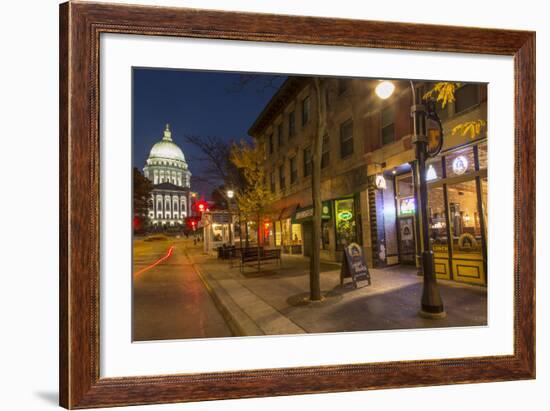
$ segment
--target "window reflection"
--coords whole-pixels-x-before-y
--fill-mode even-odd
[[[481,254],[481,248],[482,242],[480,217],[478,212],[477,203],[476,183],[474,179],[466,182],[450,185],[448,189],[449,213],[453,253],[477,254]]]
[[[448,247],[447,233],[444,195],[443,186],[438,187],[433,187],[429,189],[428,200],[429,216],[430,239],[432,246],[432,248],[435,253],[442,252],[447,253]]]

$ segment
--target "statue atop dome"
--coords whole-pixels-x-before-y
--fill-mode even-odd
[[[163,139],[165,141],[172,141],[171,134],[170,125],[168,122],[165,127]]]

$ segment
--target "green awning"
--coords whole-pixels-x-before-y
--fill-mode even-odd
[[[313,207],[311,204],[310,206],[299,208],[296,211],[292,219],[292,223],[300,223],[312,220],[313,214]],[[323,201],[322,204],[322,213],[321,218],[327,220],[331,218],[331,201]]]

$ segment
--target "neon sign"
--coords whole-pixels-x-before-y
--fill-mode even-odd
[[[400,213],[409,215],[410,214],[414,214],[415,212],[415,204],[414,197],[410,197],[412,198],[407,198],[401,199],[400,204]]]
[[[340,220],[347,221],[351,220],[353,217],[353,213],[350,211],[343,211],[338,214],[338,217]]]

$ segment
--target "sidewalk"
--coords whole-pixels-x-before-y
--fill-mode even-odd
[[[284,256],[281,267],[271,263],[262,268],[262,273],[257,273],[255,268],[248,267],[242,275],[237,265],[231,269],[228,261],[218,260],[214,257],[203,254],[201,249],[190,245],[186,250],[220,310],[235,333],[239,335],[264,335],[403,329],[439,327],[480,326],[487,324],[487,298],[486,289],[477,286],[465,285],[449,281],[439,281],[442,298],[448,315],[444,320],[424,319],[417,315],[422,291],[421,279],[414,268],[402,267],[383,269],[371,269],[372,286],[356,289],[348,285],[340,286],[339,274],[340,264],[322,262],[321,267],[321,288],[325,299],[319,303],[305,303],[304,299],[309,295],[309,259],[299,256]]]

